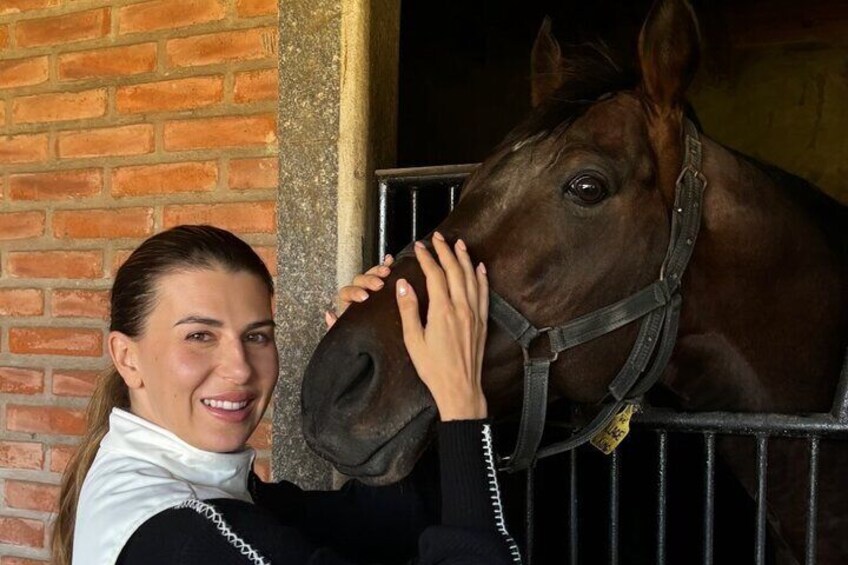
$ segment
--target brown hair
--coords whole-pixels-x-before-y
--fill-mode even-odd
[[[178,226],[153,236],[143,242],[117,271],[111,293],[111,312],[110,331],[118,331],[130,337],[137,337],[143,334],[147,320],[156,303],[156,282],[164,275],[183,270],[221,268],[234,272],[247,272],[258,276],[273,295],[273,280],[266,266],[249,245],[228,231],[209,226]],[[87,415],[88,428],[64,473],[61,488],[59,509],[52,540],[53,563],[57,565],[70,565],[71,561],[77,505],[81,487],[98,450],[101,441],[109,429],[109,416],[113,408],[129,408],[129,393],[126,385],[117,371],[113,368],[100,378],[88,406]]]

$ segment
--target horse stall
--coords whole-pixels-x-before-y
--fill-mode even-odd
[[[525,471],[504,474],[502,479],[512,496],[507,503],[509,527],[522,546],[526,563],[625,563],[779,563],[839,563],[846,557],[832,551],[833,539],[822,540],[817,527],[821,501],[837,485],[820,485],[822,445],[845,452],[848,435],[848,357],[829,409],[811,414],[718,411],[687,412],[671,409],[658,392],[655,406],[643,406],[632,418],[632,433],[608,455],[589,445],[560,450],[587,409],[561,400],[550,406],[538,459]],[[469,3],[440,1],[403,3],[401,25],[397,168],[378,171],[372,259],[401,251],[407,244],[430,233],[457,205],[466,178],[476,169],[481,162],[530,108],[530,47],[544,16],[550,16],[555,34],[562,44],[583,46],[601,40],[618,59],[635,66],[636,40],[651,1],[593,2],[542,1]],[[848,127],[848,77],[844,74],[848,51],[848,4],[834,0],[812,2],[744,0],[693,3],[701,26],[702,65],[687,95],[703,130],[722,143],[806,178],[845,204],[848,188],[844,181],[848,151],[844,133]],[[802,542],[782,540],[778,518],[769,509],[769,494],[775,490],[792,491]],[[516,441],[518,418],[501,426],[500,452],[507,455]],[[848,539],[848,524],[842,516],[838,530]],[[739,455],[727,462],[718,453]]]

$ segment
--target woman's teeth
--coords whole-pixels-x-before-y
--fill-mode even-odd
[[[202,402],[206,405],[213,408],[226,410],[231,411],[235,411],[240,410],[247,406],[248,401],[235,402],[219,400],[207,399],[203,399]]]

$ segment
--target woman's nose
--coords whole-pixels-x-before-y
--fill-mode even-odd
[[[252,374],[252,368],[248,360],[244,344],[239,340],[234,340],[231,342],[227,343],[223,349],[219,369],[220,375],[224,378],[233,382],[241,384],[249,380]]]

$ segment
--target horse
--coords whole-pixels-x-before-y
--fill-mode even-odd
[[[700,43],[697,18],[686,0],[656,0],[643,24],[638,43],[638,69],[630,73],[600,52],[564,52],[545,23],[532,51],[532,111],[471,175],[453,212],[436,228],[450,241],[462,237],[476,260],[486,263],[492,289],[536,328],[555,326],[596,312],[661,280],[673,238],[677,185],[688,169],[689,140],[697,120],[684,97],[698,66]],[[738,153],[696,130],[703,194],[698,216],[700,227],[678,287],[681,300],[671,348],[643,401],[665,403],[679,410],[787,413],[796,414],[829,412],[833,402],[848,336],[848,209],[804,180]],[[437,414],[432,400],[406,355],[394,294],[386,290],[375,293],[365,304],[352,306],[320,342],[303,377],[302,426],[308,444],[342,473],[373,483],[393,482],[409,474],[428,444]],[[601,402],[641,333],[634,320],[561,353],[550,365],[549,397],[593,406]],[[770,523],[779,540],[777,563],[800,563],[804,550],[805,515],[798,499],[804,489],[800,446],[789,441],[772,445],[768,499]],[[839,564],[848,560],[848,491],[839,486],[848,467],[848,447],[844,442],[821,440],[818,562]],[[514,415],[522,409],[524,359],[512,336],[497,324],[490,324],[483,369],[484,389],[492,418]],[[751,454],[729,439],[717,443],[718,451],[750,494],[756,493]],[[402,276],[414,286],[426,313],[426,291],[422,273],[413,257],[398,259],[385,288]]]

